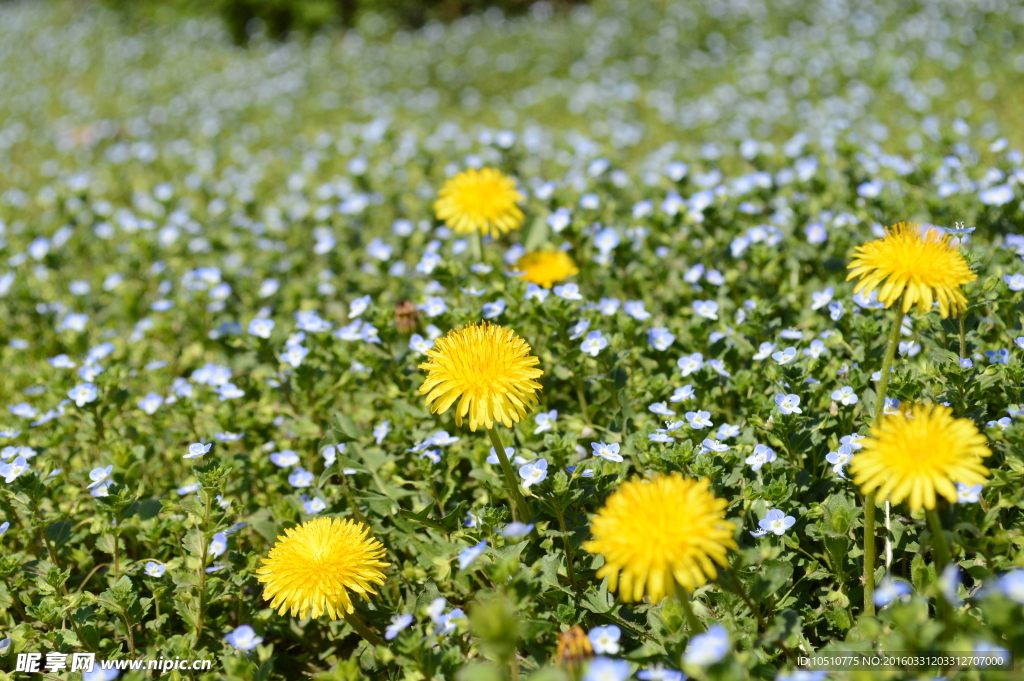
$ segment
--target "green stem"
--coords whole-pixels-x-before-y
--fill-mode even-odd
[[[676,597],[680,604],[683,610],[689,626],[693,634],[706,632],[704,626],[694,613],[691,603],[691,596],[682,586],[675,582],[675,587]]]
[[[959,331],[960,353],[960,359],[966,358],[966,334],[964,313],[959,316]]]
[[[876,553],[875,540],[875,526],[876,492],[872,491],[865,495],[864,510],[864,614],[875,615],[874,594],[874,569]],[[890,372],[899,339],[903,315],[898,306],[885,350],[876,395],[876,401],[873,420],[873,424],[877,424],[883,413]]]
[[[344,619],[361,637],[373,646],[387,646],[384,640],[365,623],[356,610],[351,613],[344,613]]]
[[[742,599],[757,620],[760,627],[760,633],[767,633],[767,625],[760,612],[753,604],[748,597],[741,583],[731,566],[725,568],[735,586],[736,592]]]
[[[564,548],[566,556],[567,574],[569,579],[570,585],[574,592],[578,593],[578,589],[575,577],[573,562],[573,554],[571,547],[569,536],[566,530],[566,526],[564,520],[564,508],[558,505],[558,512],[557,516],[564,543]]]
[[[208,558],[209,538],[206,534],[210,522],[212,497],[209,490],[204,490],[203,495],[205,499],[205,511],[202,538],[202,549],[199,567],[199,602],[196,617],[196,646],[198,646],[203,627],[207,596],[205,587],[206,577],[206,565]]]
[[[483,260],[482,237],[479,231],[474,230],[471,234],[471,245],[475,263],[476,262],[482,262]]]
[[[936,509],[926,510],[926,515],[932,535],[933,549],[934,557],[936,564],[936,572],[941,575],[942,571],[950,562],[951,558],[950,550],[944,534],[941,521]]]
[[[589,415],[588,405],[586,400],[583,382],[579,374],[575,374],[575,384],[577,396],[579,401],[583,417],[586,424],[592,425],[591,419]]]
[[[932,535],[932,544],[936,573],[941,577],[944,569],[951,562],[950,551],[937,510],[926,510],[926,515]],[[955,624],[953,616],[953,605],[946,601],[945,595],[943,594],[935,599],[937,612],[942,618],[946,626],[945,635],[952,635],[955,629]]]
[[[504,475],[509,490],[512,503],[512,510],[513,520],[520,520],[527,523],[532,516],[531,509],[519,491],[519,482],[514,473],[505,452],[499,436],[494,428],[488,428],[487,431]]]

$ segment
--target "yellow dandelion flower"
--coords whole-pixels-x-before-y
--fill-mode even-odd
[[[510,427],[524,418],[529,410],[538,404],[535,393],[543,387],[534,380],[544,374],[536,366],[539,362],[537,357],[530,355],[531,347],[511,329],[483,322],[451,331],[426,352],[429,360],[418,366],[427,372],[427,378],[419,390],[434,414],[444,413],[458,400],[455,415],[456,424],[460,426],[468,415],[470,430],[476,431],[478,427],[493,428],[496,420]]]
[[[368,535],[370,529],[358,522],[323,517],[312,520],[295,528],[286,529],[257,572],[257,580],[265,584],[264,596],[282,616],[287,612],[302,619],[319,617],[326,612],[332,620],[354,611],[349,590],[368,599],[370,594],[376,594],[370,583],[384,584],[384,576],[381,569],[391,564],[380,561],[385,551],[381,543]]]
[[[919,225],[901,222],[887,229],[886,236],[858,247],[853,260],[848,266],[850,272],[846,280],[860,278],[854,293],[869,293],[881,285],[878,298],[888,308],[902,296],[902,312],[906,313],[916,304],[920,313],[928,313],[934,301],[938,301],[941,317],[956,316],[966,308],[967,301],[960,287],[977,279],[958,249],[952,244],[950,235],[933,228],[924,233]]]
[[[653,603],[674,592],[673,580],[691,593],[717,574],[714,563],[727,566],[727,548],[738,548],[733,538],[734,524],[723,519],[727,501],[715,497],[709,489],[709,480],[684,479],[679,473],[649,479],[624,482],[609,498],[605,505],[591,521],[592,539],[582,545],[590,553],[603,555],[606,563],[596,572],[599,578],[608,577],[610,589],[618,589],[623,601],[640,601],[646,593]]]
[[[522,256],[515,265],[515,269],[520,272],[519,277],[527,281],[549,289],[554,284],[578,273],[579,271],[575,263],[568,254],[563,251],[533,251]]]
[[[478,232],[484,235],[488,234],[497,237],[521,226],[525,216],[516,203],[526,198],[516,189],[514,179],[494,169],[484,168],[479,170],[468,169],[451,178],[444,184],[434,205],[436,216],[447,223],[455,232],[464,233]]]
[[[936,493],[955,503],[957,499],[956,481],[970,485],[984,482],[990,471],[981,464],[981,459],[991,454],[986,439],[971,420],[953,417],[951,408],[940,405],[921,404],[911,406],[897,413],[884,415],[872,429],[869,437],[862,440],[862,450],[855,455],[848,466],[854,481],[866,494],[876,489],[878,500],[888,499],[895,505],[908,498],[911,510],[935,509]]]

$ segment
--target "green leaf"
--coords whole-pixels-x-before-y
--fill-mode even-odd
[[[73,524],[67,521],[57,521],[47,526],[46,531],[47,536],[51,542],[59,546],[63,544],[72,536]]]

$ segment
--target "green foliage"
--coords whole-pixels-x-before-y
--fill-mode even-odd
[[[229,2],[113,11],[94,6],[5,2],[0,9],[0,390],[0,623],[0,679],[18,652],[93,652],[101,658],[212,660],[212,670],[167,677],[199,679],[486,680],[579,681],[586,663],[557,659],[576,628],[618,627],[618,658],[632,673],[663,666],[702,680],[769,679],[794,671],[799,656],[857,650],[913,653],[1005,649],[1024,656],[1024,491],[1024,293],[1009,278],[1021,272],[1024,160],[1017,152],[1023,14],[998,2],[828,5],[670,2],[595,3],[567,9],[513,4],[439,24],[483,5],[462,2],[353,5],[355,30],[235,47],[254,15],[272,36],[345,22],[346,5]],[[961,249],[977,273],[963,321],[910,311],[887,396],[946,403],[986,435],[992,476],[975,501],[940,502],[939,512],[962,582],[950,583],[933,558],[935,539],[922,514],[878,502],[877,575],[910,590],[869,616],[863,609],[863,496],[828,456],[870,432],[884,339],[896,313],[855,297],[845,269],[853,249],[901,218],[978,228]],[[730,640],[721,660],[701,667],[683,657],[698,642],[682,601],[625,603],[599,572],[606,560],[585,550],[591,519],[625,479],[673,473],[708,478],[736,528],[737,548],[691,601],[702,626],[722,625]],[[538,409],[498,435],[520,458],[547,461],[547,477],[523,490],[533,511],[517,528],[489,438],[424,407],[420,365],[435,335],[487,316],[526,338],[543,371]],[[262,563],[284,532],[319,515],[361,522],[386,548],[385,582],[346,618],[305,621],[270,608],[260,580]],[[523,228],[475,246],[433,218],[438,188],[458,170],[482,164],[514,176],[523,194]],[[579,296],[536,291],[508,272],[520,248],[565,248],[578,265]],[[945,670],[904,668],[849,678],[934,678]],[[772,509],[795,519],[781,534],[758,532]],[[775,401],[782,393],[800,396],[800,411],[784,415]],[[608,343],[593,355],[580,345],[595,331]],[[595,454],[595,443],[618,445],[619,462]],[[714,426],[687,425],[687,412],[703,410]],[[207,13],[233,12],[234,36]],[[956,679],[992,678],[992,671],[963,670]],[[771,358],[789,345],[798,350],[790,363]],[[1002,202],[985,193],[1005,186],[1014,197]],[[841,309],[818,303],[828,287]],[[753,468],[764,446],[777,456]],[[848,385],[858,401],[832,396]]]

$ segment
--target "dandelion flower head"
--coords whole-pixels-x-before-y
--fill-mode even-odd
[[[455,423],[460,426],[468,418],[470,430],[474,431],[481,427],[491,429],[497,421],[509,427],[522,420],[537,403],[536,393],[543,387],[534,380],[544,373],[536,367],[540,360],[530,354],[532,348],[512,330],[498,325],[483,322],[456,329],[436,341],[434,346],[426,352],[429,359],[418,366],[427,372],[427,378],[419,390],[434,414],[442,414],[455,404]]]
[[[515,180],[495,169],[484,168],[479,170],[467,169],[448,180],[442,187],[434,207],[437,218],[446,222],[455,232],[488,234],[497,237],[521,226],[525,216],[517,204],[526,198],[516,189]]]
[[[862,440],[863,449],[854,456],[848,468],[855,482],[866,493],[876,490],[879,499],[887,499],[896,505],[907,499],[912,510],[935,509],[937,493],[954,504],[958,498],[956,483],[975,484],[984,482],[989,472],[980,461],[991,454],[984,437],[971,420],[953,417],[951,408],[940,405],[921,404],[911,406],[896,413],[884,415],[872,429],[869,437]]]
[[[552,285],[580,272],[570,256],[563,251],[534,251],[521,256],[514,268],[520,273],[519,277],[528,282],[533,283],[545,288],[551,288]]]
[[[678,472],[648,480],[626,481],[614,492],[591,522],[592,539],[582,545],[587,552],[604,555],[605,563],[596,573],[599,578],[608,577],[610,589],[617,589],[624,601],[640,601],[646,593],[653,603],[674,592],[673,581],[691,592],[717,575],[715,564],[727,566],[727,549],[737,547],[733,538],[735,526],[723,518],[727,502],[714,496],[709,488],[709,480],[684,479]]]
[[[264,596],[282,616],[287,612],[302,619],[319,617],[326,612],[332,620],[354,611],[349,591],[367,598],[375,592],[371,584],[384,584],[382,569],[391,565],[381,561],[385,551],[383,545],[369,535],[369,528],[358,522],[325,517],[312,520],[297,527],[286,529],[257,572],[258,580],[265,585]]]
[[[963,285],[974,281],[977,277],[948,234],[935,229],[924,230],[918,225],[901,222],[889,228],[884,237],[858,247],[850,264],[847,280],[859,278],[854,292],[867,294],[879,287],[878,300],[888,308],[902,296],[902,312],[907,313],[915,304],[922,315],[931,310],[933,302],[938,302],[941,317],[956,316],[966,309],[967,301],[961,289]]]

